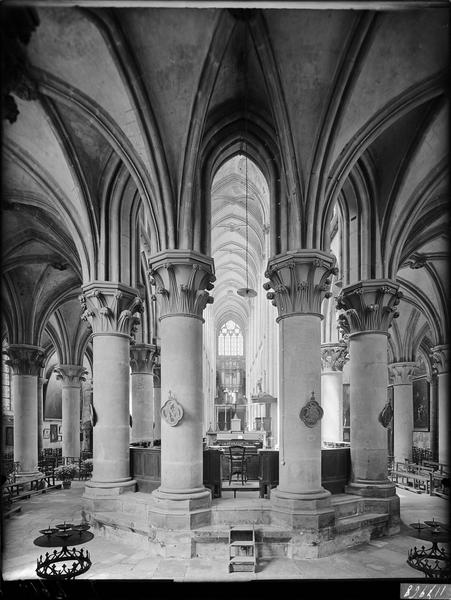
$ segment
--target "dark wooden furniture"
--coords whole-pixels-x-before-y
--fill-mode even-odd
[[[345,487],[349,481],[351,472],[350,447],[339,447],[337,448],[327,448],[321,450],[321,476],[322,486],[333,494],[345,493]]]
[[[154,448],[130,447],[130,471],[132,478],[137,481],[137,490],[141,492],[149,493],[160,486],[161,480],[161,447]],[[221,496],[222,466],[222,452],[218,450],[208,448],[203,451],[203,484],[208,488],[212,490],[212,497],[216,498]]]
[[[275,450],[259,450],[259,472],[258,476],[259,486],[259,494],[260,498],[269,497],[270,495],[270,490],[278,485],[279,481],[279,452]]]
[[[229,464],[229,485],[231,484],[233,476],[234,475],[240,476],[242,485],[247,481],[246,449],[244,446],[236,445],[232,445],[228,447],[229,452],[228,456]]]
[[[203,484],[211,490],[212,494],[212,498],[218,498],[222,496],[222,452],[216,449],[206,448],[203,452]]]
[[[149,493],[160,486],[161,478],[161,448],[152,448],[130,447],[130,471],[132,478],[137,481],[137,491]]]

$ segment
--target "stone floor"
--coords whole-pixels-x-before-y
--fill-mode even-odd
[[[402,525],[400,534],[389,538],[378,539],[333,556],[316,559],[294,560],[281,558],[259,563],[256,573],[228,573],[227,561],[223,559],[169,559],[148,557],[145,550],[141,550],[97,536],[84,546],[91,554],[92,565],[89,571],[77,579],[76,584],[82,580],[120,582],[126,581],[183,582],[246,582],[259,583],[267,589],[266,583],[305,582],[315,582],[335,580],[337,585],[350,584],[389,580],[393,582],[424,582],[424,576],[406,564],[408,549],[419,544],[408,525],[414,522],[433,519],[448,523],[448,500],[399,489]],[[2,573],[3,583],[38,580],[33,589],[42,584],[35,572],[37,558],[43,551],[32,543],[39,534],[39,529],[62,522],[80,522],[81,498],[84,487],[83,482],[74,481],[71,489],[54,491],[21,501],[22,511],[3,521]],[[253,497],[258,498],[258,492],[245,492],[247,502]],[[224,499],[233,498],[233,491],[226,491],[223,495]],[[108,598],[116,597],[109,591]],[[242,501],[238,493],[237,501]]]

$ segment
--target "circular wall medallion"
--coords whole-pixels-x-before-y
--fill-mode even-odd
[[[323,417],[323,409],[315,399],[313,391],[311,398],[302,408],[300,412],[300,418],[306,426],[310,428],[314,427],[319,420]]]
[[[393,415],[393,410],[389,402],[387,402],[380,413],[378,417],[379,421],[385,429],[388,427],[392,419]]]
[[[173,394],[170,391],[168,399],[161,409],[161,415],[167,423],[171,426],[176,426],[180,422],[183,417],[183,409],[182,405],[178,402]]]

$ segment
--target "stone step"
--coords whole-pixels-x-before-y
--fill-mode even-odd
[[[363,528],[384,525],[388,522],[389,516],[388,514],[380,513],[363,513],[357,515],[342,517],[336,521],[336,530],[341,533],[344,532],[359,528]]]
[[[334,507],[336,516],[337,519],[348,516],[357,515],[364,512],[364,499],[360,497],[349,495],[351,494],[338,494],[331,497],[331,505]]]

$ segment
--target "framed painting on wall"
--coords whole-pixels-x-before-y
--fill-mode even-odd
[[[426,378],[414,380],[412,385],[413,395],[413,427],[414,431],[429,431],[429,415],[430,411],[429,400],[429,384]]]
[[[50,430],[49,428],[45,428],[44,430],[43,428],[43,438],[45,439],[49,439],[50,437]]]
[[[14,444],[14,428],[12,427],[6,427],[5,430],[5,445],[8,446],[13,446]]]

